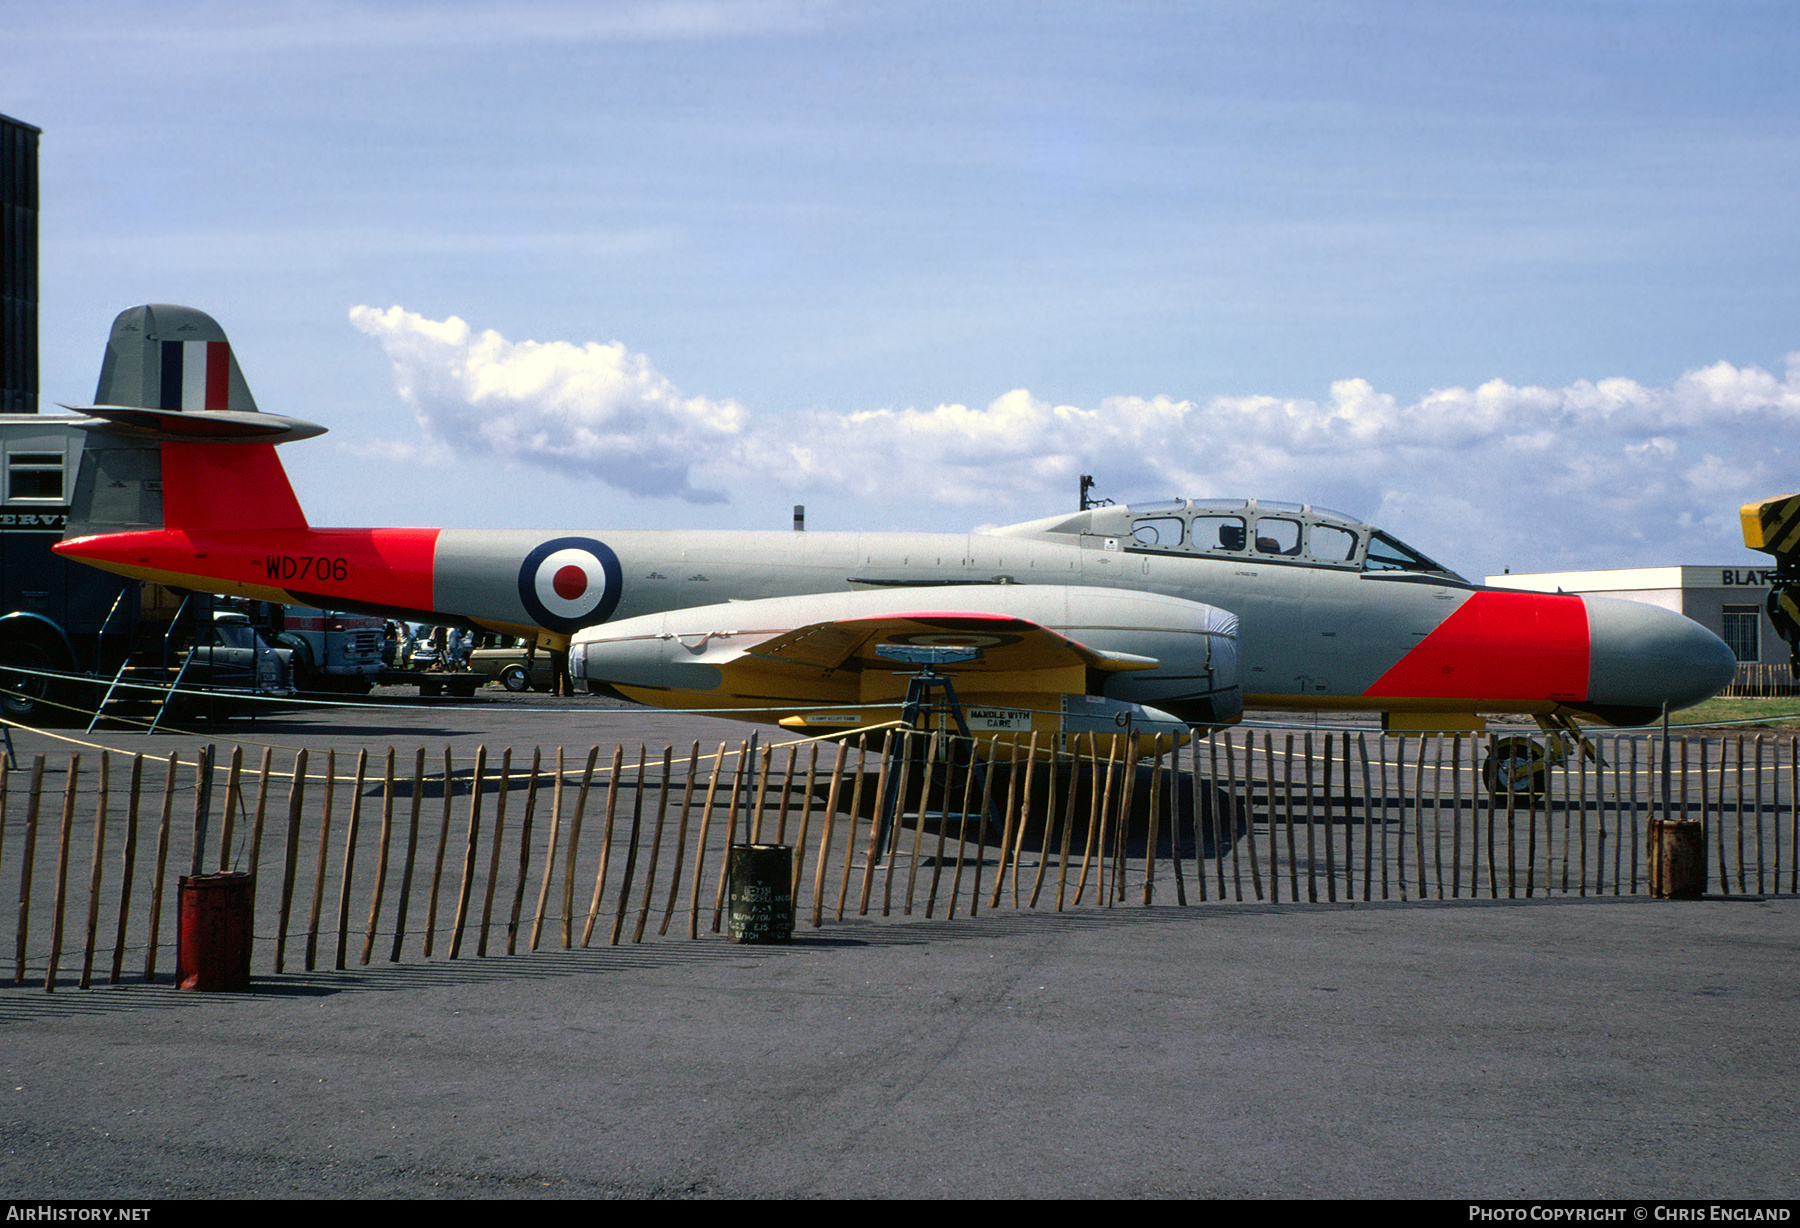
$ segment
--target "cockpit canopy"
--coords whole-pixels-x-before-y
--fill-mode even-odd
[[[1223,556],[1363,571],[1429,574],[1467,584],[1465,579],[1386,533],[1342,513],[1308,504],[1239,499],[1179,500],[1095,508],[1067,516],[1048,518],[997,530],[1008,536],[1070,535],[1129,552],[1193,556]]]

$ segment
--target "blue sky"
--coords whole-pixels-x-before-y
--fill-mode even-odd
[[[1800,487],[1793,442],[1800,405],[1800,248],[1794,240],[1800,169],[1800,18],[1780,4],[1091,4],[783,3],[30,5],[4,0],[0,110],[43,127],[43,385],[47,400],[88,400],[111,316],[140,301],[181,302],[211,311],[227,329],[262,407],[324,422],[333,434],[283,452],[316,523],[779,528],[799,501],[814,528],[973,528],[1071,508],[1080,471],[1119,500],[1239,494],[1312,501],[1371,518],[1464,572],[1752,560],[1735,535],[1739,502]]]

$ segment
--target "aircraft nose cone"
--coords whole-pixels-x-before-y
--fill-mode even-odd
[[[1589,702],[1598,707],[1648,709],[1657,714],[1666,702],[1672,712],[1715,695],[1734,678],[1737,663],[1730,649],[1721,639],[1688,618],[1661,607],[1623,599],[1586,597],[1590,638]]]

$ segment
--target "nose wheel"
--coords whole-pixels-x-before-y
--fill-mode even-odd
[[[1534,716],[1544,736],[1541,742],[1525,735],[1491,738],[1489,753],[1481,769],[1483,783],[1493,797],[1541,796],[1547,792],[1549,767],[1562,767],[1572,758],[1585,759],[1599,766],[1604,766],[1598,750],[1569,715]]]
[[[1529,737],[1507,737],[1494,739],[1481,770],[1483,783],[1492,797],[1502,798],[1510,794],[1517,796],[1538,796],[1546,792],[1548,781],[1548,765],[1543,747]]]

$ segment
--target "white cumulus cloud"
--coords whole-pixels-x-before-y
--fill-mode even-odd
[[[395,306],[384,311],[360,305],[349,312],[352,324],[381,342],[393,366],[398,391],[432,444],[463,454],[531,463],[548,469],[595,477],[630,493],[708,502],[724,501],[721,491],[696,488],[689,482],[693,459],[731,449],[747,418],[736,402],[684,396],[647,361],[618,343],[511,342],[492,330],[476,333],[459,317],[437,322]]]
[[[1442,560],[1470,572],[1704,562],[1741,550],[1735,509],[1744,501],[1800,487],[1793,439],[1800,424],[1800,354],[1790,355],[1785,376],[1719,361],[1658,388],[1615,377],[1545,389],[1491,380],[1473,388],[1441,388],[1408,404],[1355,378],[1336,381],[1325,398],[1112,396],[1092,406],[1055,405],[1018,388],[981,407],[958,404],[755,418],[735,401],[684,395],[643,356],[618,345],[518,342],[394,308],[357,307],[351,321],[386,347],[400,392],[425,430],[425,446],[587,475],[634,494],[709,501],[731,491],[780,489],[817,499],[840,493],[866,507],[952,506],[990,523],[1040,516],[1069,506],[1079,473],[1097,474],[1102,492],[1124,498],[1251,496],[1318,503],[1382,524]]]

